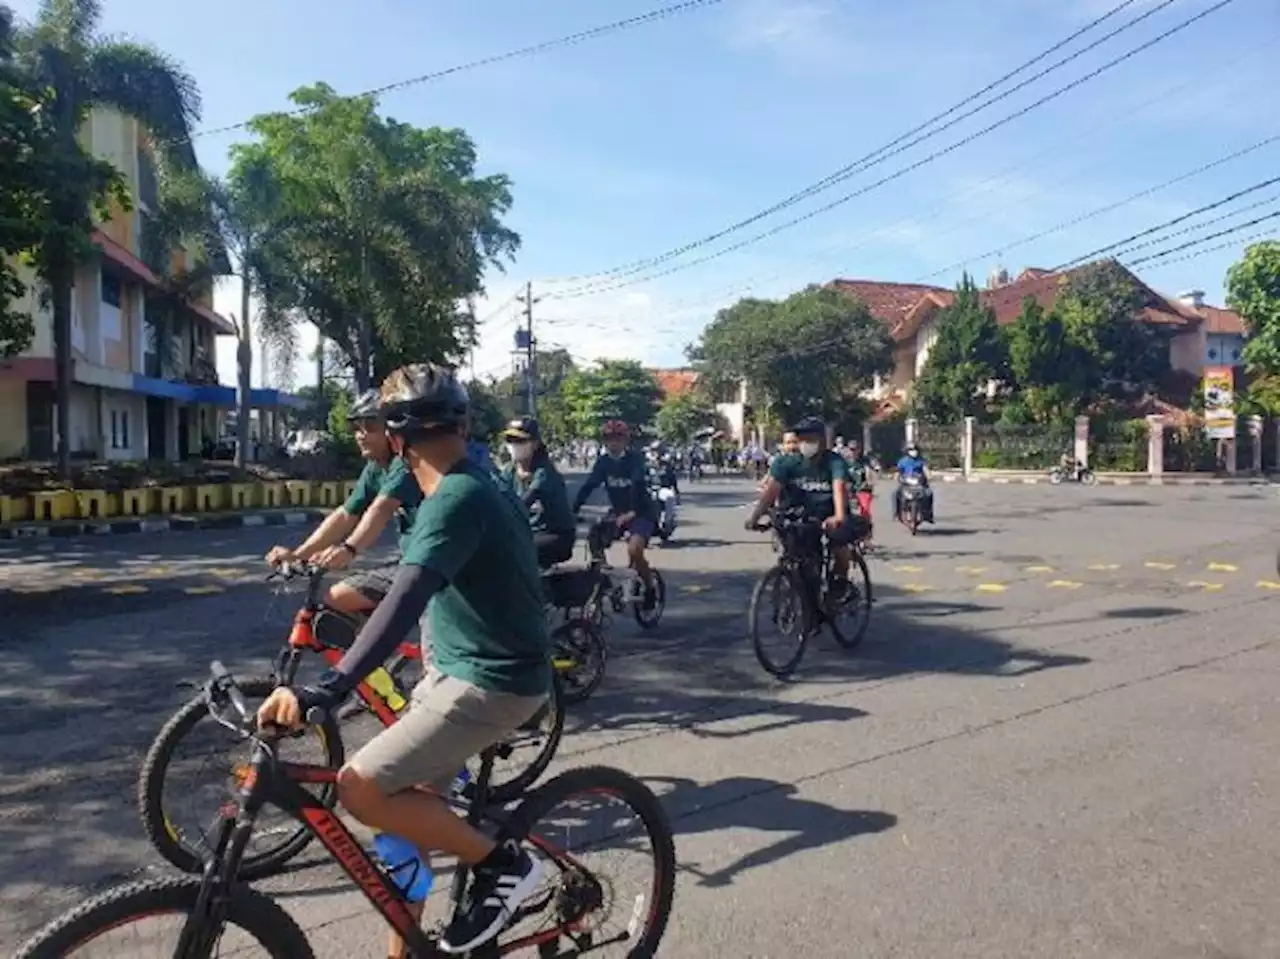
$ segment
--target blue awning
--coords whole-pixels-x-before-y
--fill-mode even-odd
[[[132,390],[146,395],[174,400],[183,403],[191,403],[230,408],[237,406],[237,391],[233,387],[218,385],[198,385],[134,374],[132,378]],[[284,407],[298,408],[307,406],[307,401],[300,397],[274,389],[253,389],[250,393],[250,408],[265,409]]]

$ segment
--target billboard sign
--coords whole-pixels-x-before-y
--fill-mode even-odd
[[[1234,370],[1230,367],[1206,367],[1203,377],[1203,393],[1205,408],[1205,433],[1209,439],[1234,439],[1236,434],[1236,417],[1234,403]]]

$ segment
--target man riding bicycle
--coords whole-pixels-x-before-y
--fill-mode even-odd
[[[604,485],[620,534],[626,538],[629,561],[645,586],[643,608],[648,612],[656,606],[657,596],[651,569],[644,554],[647,544],[656,531],[656,510],[649,492],[647,466],[643,455],[630,448],[630,429],[624,421],[613,419],[605,423],[601,434],[606,452],[597,458],[590,473],[576,494],[573,504],[573,514],[577,514],[597,487]]]
[[[413,691],[411,704],[395,724],[379,733],[342,768],[337,779],[339,801],[361,823],[411,841],[425,856],[438,849],[473,868],[476,880],[466,900],[458,906],[439,944],[449,954],[465,953],[494,938],[538,885],[544,866],[514,841],[499,845],[454,814],[442,798],[465,761],[504,739],[537,713],[551,693],[552,671],[541,580],[528,519],[518,502],[468,459],[464,435],[469,397],[450,369],[421,363],[394,372],[381,391],[391,448],[406,461],[425,495],[404,545],[403,559],[387,594],[350,650],[312,686],[275,689],[258,711],[259,724],[298,728],[313,708],[326,715],[349,695],[359,680],[388,656],[427,610],[433,648],[429,672]],[[393,936],[392,953],[398,955],[403,945]]]
[[[571,559],[576,535],[576,525],[563,478],[553,462],[541,438],[539,422],[535,419],[527,417],[512,420],[502,434],[512,461],[503,469],[502,478],[522,501],[528,511],[540,568],[544,569]]]
[[[798,454],[777,458],[770,468],[770,474],[745,526],[748,530],[757,528],[760,518],[782,500],[783,505],[793,505],[800,509],[805,519],[820,521],[831,549],[834,579],[842,590],[847,586],[852,544],[865,533],[865,524],[852,519],[849,512],[850,480],[848,467],[842,456],[826,448],[826,425],[821,419],[809,416],[792,428],[798,439]]]
[[[278,545],[269,550],[265,560],[273,566],[288,562],[312,561],[327,570],[343,570],[361,553],[373,546],[392,517],[397,520],[401,549],[423,495],[407,464],[392,452],[376,389],[357,398],[348,417],[354,428],[356,444],[367,462],[351,495],[344,504],[331,512],[302,544],[295,548]],[[329,589],[324,601],[328,606],[352,615],[370,612],[388,592],[399,562],[394,558],[378,566],[355,573]]]

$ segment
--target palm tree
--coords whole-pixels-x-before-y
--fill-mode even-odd
[[[58,449],[57,458],[60,476],[69,477],[70,400],[72,377],[71,330],[71,299],[76,267],[91,251],[88,241],[92,230],[91,207],[106,194],[99,166],[77,142],[77,134],[93,107],[110,107],[139,122],[157,144],[157,159],[176,168],[195,169],[196,163],[190,135],[199,118],[200,102],[196,83],[175,61],[159,50],[138,42],[103,38],[98,32],[102,9],[96,0],[42,0],[34,21],[19,28],[16,42],[23,67],[45,92],[40,110],[53,139],[61,175],[51,202],[53,227],[41,240],[37,265],[51,296],[55,352]]]

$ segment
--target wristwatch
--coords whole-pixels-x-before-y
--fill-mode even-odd
[[[348,541],[344,541],[341,545],[341,547],[349,552],[353,558],[359,555],[359,550]]]

